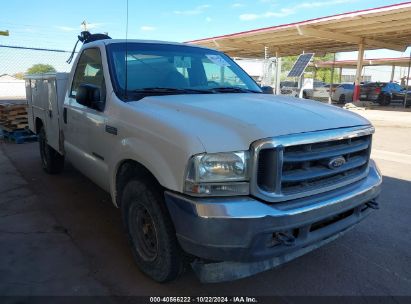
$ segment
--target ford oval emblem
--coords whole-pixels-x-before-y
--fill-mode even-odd
[[[342,156],[337,156],[339,157],[332,158],[328,163],[328,167],[331,169],[336,169],[344,165],[346,162],[345,158]]]

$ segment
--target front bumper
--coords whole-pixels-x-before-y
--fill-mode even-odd
[[[167,191],[164,196],[175,227],[178,239],[182,249],[193,255],[207,260],[245,262],[260,261],[275,257],[285,257],[303,249],[312,246],[341,233],[360,221],[371,212],[370,203],[379,195],[382,177],[374,162],[370,161],[369,173],[367,177],[350,185],[325,193],[281,203],[266,203],[251,197],[207,198],[195,198]],[[293,243],[278,242],[278,233],[293,237]]]

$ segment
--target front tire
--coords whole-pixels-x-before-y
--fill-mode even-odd
[[[134,258],[140,270],[156,281],[162,283],[176,279],[182,273],[184,266],[181,250],[178,243],[174,227],[165,205],[161,189],[150,184],[137,180],[131,180],[125,186],[122,194],[121,205],[123,220]]]
[[[42,166],[43,170],[49,174],[56,174],[61,173],[64,168],[64,157],[55,150],[50,146],[49,146],[47,142],[47,138],[44,127],[42,127],[38,135],[39,146],[41,158]]]
[[[344,94],[342,94],[341,96],[340,94],[339,101],[338,99],[339,104],[345,104],[346,103],[346,99]]]

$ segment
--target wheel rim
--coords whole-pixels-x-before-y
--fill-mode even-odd
[[[131,229],[135,232],[133,237],[134,245],[137,251],[142,258],[147,261],[154,261],[158,254],[158,244],[157,231],[152,217],[150,213],[146,207],[140,204],[133,210],[132,214]]]

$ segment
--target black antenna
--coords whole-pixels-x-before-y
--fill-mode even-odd
[[[128,52],[128,36],[129,10],[129,2],[130,1],[126,0],[126,41],[125,60],[125,99],[128,100],[128,66],[127,62]]]

